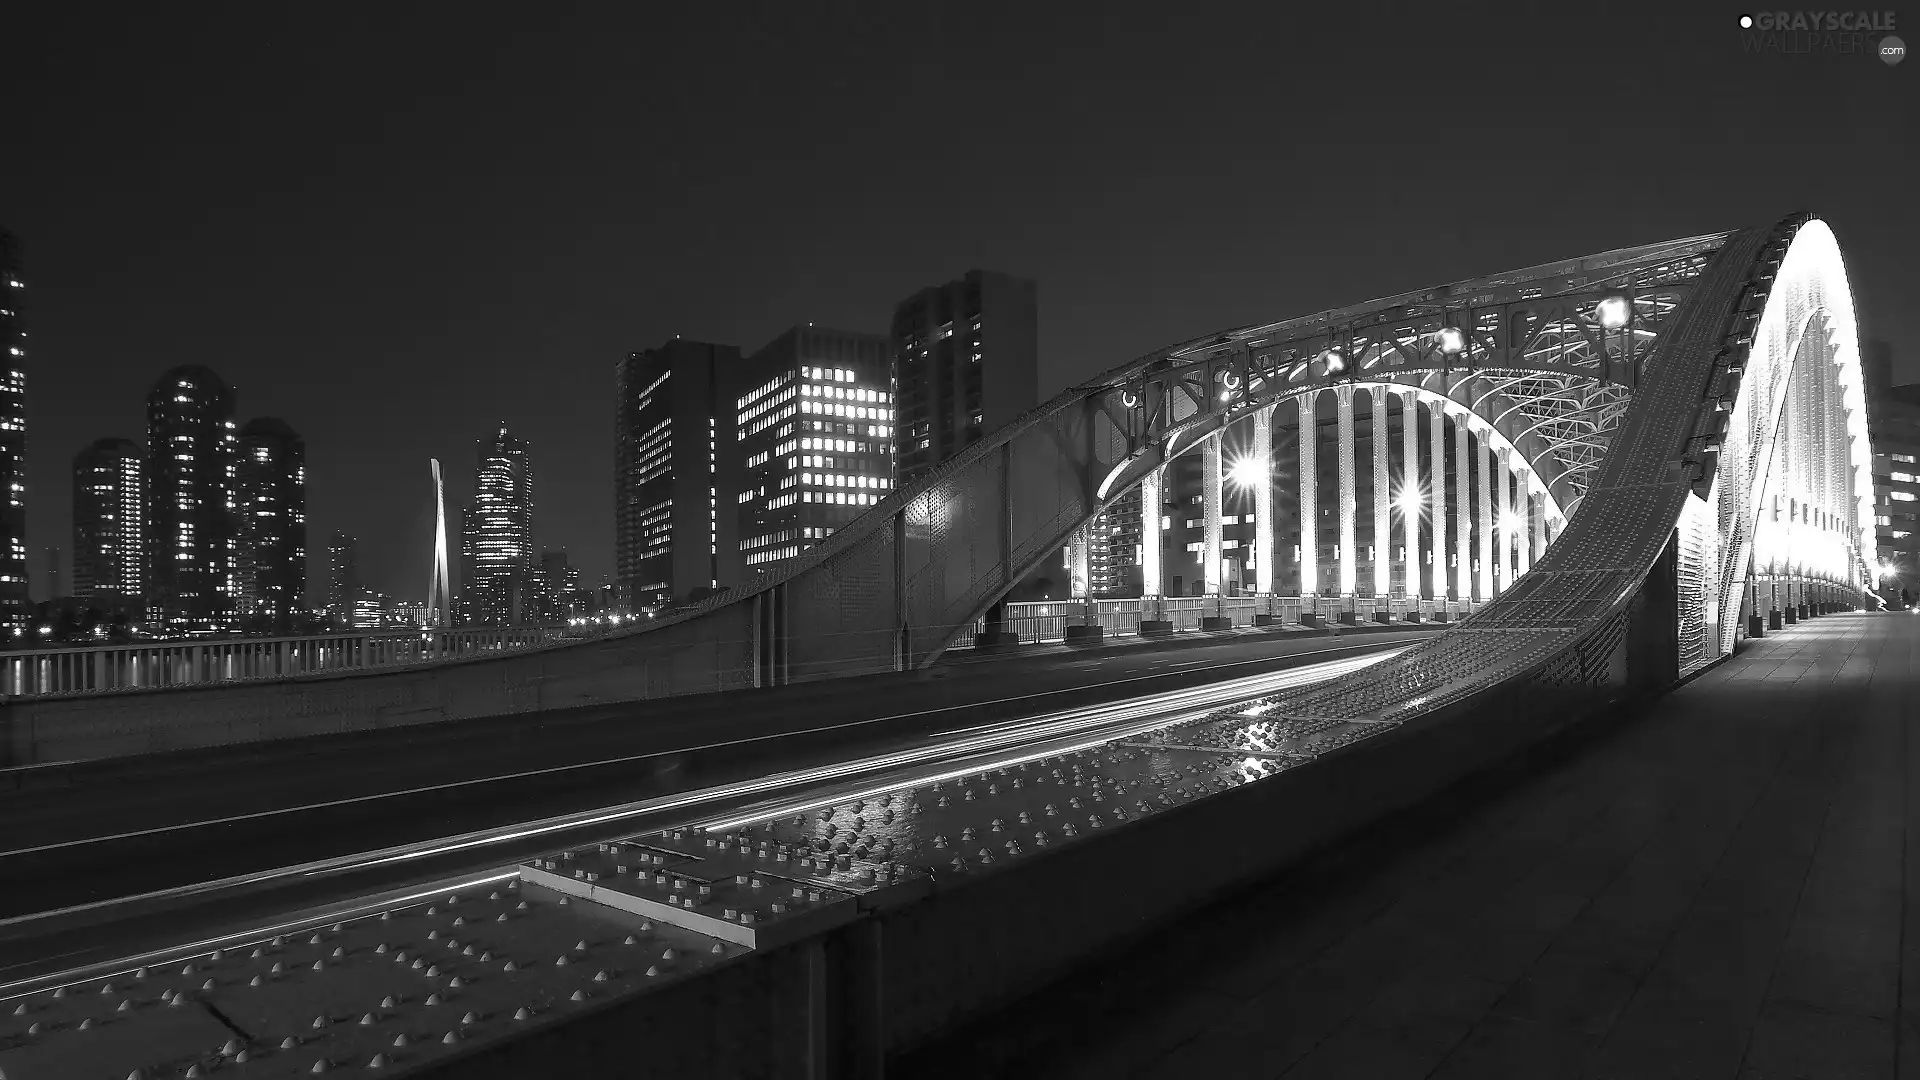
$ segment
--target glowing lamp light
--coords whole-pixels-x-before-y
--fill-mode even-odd
[[[1403,487],[1395,501],[1403,514],[1410,515],[1420,512],[1423,501],[1422,494],[1418,488],[1412,485],[1408,485]]]
[[[1269,477],[1269,469],[1254,456],[1245,456],[1235,460],[1230,467],[1227,478],[1229,482],[1238,487],[1248,489],[1254,488],[1266,483]]]
[[[1462,330],[1457,327],[1449,326],[1443,328],[1439,333],[1437,339],[1438,345],[1442,353],[1448,355],[1457,355],[1465,351],[1466,345],[1466,339]]]
[[[1504,512],[1500,515],[1499,522],[1500,530],[1504,533],[1516,533],[1519,529],[1519,518],[1511,513]]]
[[[1346,361],[1344,356],[1338,348],[1330,348],[1321,353],[1310,366],[1314,375],[1321,377],[1337,375],[1346,369]]]
[[[1616,294],[1605,297],[1596,306],[1595,317],[1603,328],[1610,331],[1624,328],[1630,319],[1631,307],[1625,296]]]

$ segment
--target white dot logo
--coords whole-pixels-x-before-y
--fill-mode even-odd
[[[1880,40],[1878,47],[1880,58],[1889,66],[1896,66],[1905,58],[1906,50],[1903,40],[1897,36],[1889,35]]]
[[[1754,24],[1754,18],[1750,15],[1742,15],[1739,19],[1739,24],[1742,29],[1751,29]]]

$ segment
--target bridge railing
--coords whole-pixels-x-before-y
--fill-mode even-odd
[[[466,659],[520,649],[596,638],[618,627],[550,626],[506,629],[406,630],[362,632],[300,637],[180,641],[89,647],[68,647],[0,653],[0,697],[31,697],[155,689],[388,669]]]
[[[1221,597],[1187,596],[1148,599],[1094,599],[1091,622],[1102,627],[1106,638],[1138,635],[1142,618],[1165,620],[1175,632],[1201,630],[1204,618],[1225,616],[1235,628],[1252,626],[1256,615],[1264,615],[1281,625],[1299,625],[1306,614],[1316,614],[1329,623],[1338,623],[1342,614],[1352,614],[1356,622],[1375,622],[1377,614],[1386,614],[1391,622],[1403,622],[1412,611],[1428,622],[1443,613],[1450,619],[1465,618],[1481,605],[1473,601],[1356,597]],[[1009,603],[1005,607],[1004,626],[1024,644],[1063,642],[1067,627],[1089,623],[1087,600]],[[972,648],[973,636],[985,631],[985,619],[978,620],[953,648]]]

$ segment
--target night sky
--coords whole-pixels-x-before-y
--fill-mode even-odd
[[[1820,211],[1840,234],[1868,334],[1893,340],[1901,375],[1920,380],[1919,60],[1890,68],[1869,55],[1746,55],[1734,7],[1697,3],[1544,16],[1438,4],[1412,19],[1351,5],[1103,6],[1031,4],[711,5],[719,13],[671,17],[650,3],[557,15],[565,5],[370,7],[359,14],[328,4],[301,22],[274,5],[150,7],[144,16],[72,4],[72,22],[9,23],[0,112],[0,222],[21,237],[29,295],[30,541],[37,583],[45,545],[70,546],[70,457],[107,434],[142,439],[144,391],[170,365],[204,362],[237,386],[241,417],[283,417],[308,443],[310,549],[337,528],[358,534],[369,585],[423,597],[431,557],[428,457],[448,464],[452,506],[471,488],[474,440],[502,421],[533,444],[539,544],[568,549],[590,583],[611,572],[611,374],[617,357],[677,334],[756,348],[796,321],[883,332],[896,299],[979,265],[1039,279],[1044,390],[1189,337],[1528,264]],[[1899,31],[1920,42],[1920,9]]]

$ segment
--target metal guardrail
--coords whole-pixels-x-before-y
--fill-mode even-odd
[[[1167,621],[1175,632],[1200,630],[1206,617],[1227,617],[1235,627],[1252,626],[1256,615],[1270,616],[1281,625],[1298,625],[1304,615],[1316,614],[1331,624],[1349,612],[1360,622],[1371,622],[1382,612],[1393,622],[1405,621],[1407,613],[1417,611],[1424,622],[1444,612],[1449,620],[1465,618],[1485,602],[1392,598],[1203,597],[1189,596],[1142,599],[1093,600],[1091,614],[1086,600],[1009,603],[1005,607],[1004,626],[1024,644],[1063,642],[1067,627],[1091,624],[1101,626],[1106,636],[1138,635],[1143,618]],[[977,621],[953,648],[972,648],[973,637],[986,628],[985,619]]]
[[[379,670],[465,659],[506,651],[597,638],[627,627],[595,625],[590,627],[372,631],[301,637],[182,641],[91,647],[52,648],[0,654],[0,697],[38,697],[143,690]]]

